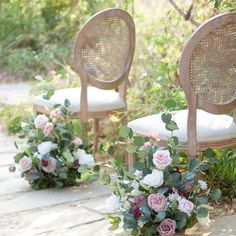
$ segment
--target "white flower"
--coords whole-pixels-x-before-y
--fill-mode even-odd
[[[34,123],[35,127],[39,129],[44,129],[45,126],[48,122],[48,117],[45,115],[39,115],[35,118]]]
[[[39,144],[37,148],[38,148],[38,152],[42,155],[43,155],[50,152],[51,151],[56,149],[57,147],[58,146],[50,141],[46,141],[48,142],[43,142]]]
[[[134,180],[131,185],[134,189],[138,189],[139,187],[139,183],[138,182]]]
[[[72,142],[74,145],[78,147],[79,146],[83,144],[83,142],[79,137],[75,137],[73,141]]]
[[[94,157],[90,154],[85,154],[81,156],[80,156],[79,160],[79,164],[82,165],[86,164],[89,168],[92,168],[95,164]]]
[[[33,156],[41,160],[42,159],[42,155],[41,155],[37,152],[35,152]]]
[[[201,180],[198,180],[199,185],[202,190],[207,190],[208,187],[206,182]]]
[[[135,175],[137,179],[142,179],[143,177],[143,172],[138,170],[137,169],[134,173],[134,175]]]
[[[172,158],[170,156],[170,152],[167,150],[157,150],[153,155],[153,161],[154,165],[160,170],[163,170],[172,163]]]
[[[158,187],[162,185],[163,183],[163,171],[157,170],[154,169],[151,174],[146,175],[143,179],[142,182],[143,183],[149,186],[150,187]]]
[[[179,202],[181,200],[181,196],[177,193],[172,193],[168,195],[168,197],[169,201],[174,202]]]
[[[120,200],[117,196],[113,194],[114,195],[112,195],[108,198],[106,200],[106,205],[107,209],[111,212],[115,212],[116,210],[120,208],[121,204],[120,205]]]
[[[81,149],[75,149],[77,150],[73,151],[73,156],[77,159],[79,159],[81,156],[86,155],[86,154],[85,150]]]
[[[29,142],[24,142],[20,148],[19,149],[20,152],[24,152],[25,149],[30,147],[31,146],[27,143]]]

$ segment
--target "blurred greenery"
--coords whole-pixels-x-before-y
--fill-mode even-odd
[[[33,87],[33,92],[38,93],[47,88],[73,87],[79,84],[78,77],[73,70],[72,51],[74,41],[76,34],[84,23],[90,16],[103,9],[111,7],[117,7],[125,9],[132,14],[136,25],[136,43],[135,54],[130,74],[130,86],[128,90],[128,98],[129,112],[110,117],[111,125],[103,124],[100,135],[102,137],[100,153],[104,157],[108,151],[112,156],[119,156],[123,148],[118,134],[119,126],[119,120],[125,115],[129,120],[166,109],[165,102],[171,98],[175,101],[175,109],[181,109],[187,106],[184,94],[179,85],[178,79],[179,75],[178,66],[180,55],[186,41],[196,27],[188,19],[184,19],[167,1],[148,0],[0,0],[0,71],[6,71],[15,78],[15,82],[22,80],[34,81],[34,77],[44,79],[44,85],[35,80],[35,84],[41,85]],[[202,23],[208,18],[220,12],[235,11],[236,7],[236,0],[195,0],[191,15],[197,23]],[[20,105],[14,108],[6,105],[0,107],[0,119],[6,123],[9,132],[17,132],[20,128],[19,124],[30,111],[31,105],[24,106]],[[174,0],[184,12],[188,12],[192,0]],[[232,179],[228,170],[227,175],[223,180],[230,186]],[[157,4],[163,4],[162,8],[157,8]],[[219,166],[215,165],[212,174]],[[215,182],[215,177],[209,180]],[[221,161],[225,160],[225,153]],[[217,158],[222,154],[217,153]]]

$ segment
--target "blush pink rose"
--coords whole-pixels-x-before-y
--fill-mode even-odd
[[[51,118],[53,123],[55,123],[60,117],[61,119],[61,112],[60,108],[57,108],[50,113],[50,118]]]
[[[185,213],[190,217],[192,212],[194,208],[194,204],[190,201],[184,198],[183,198],[179,201],[179,205],[178,209],[183,212]]]
[[[157,228],[157,230],[161,236],[171,236],[175,234],[175,232],[177,225],[176,227],[176,222],[173,220],[169,218],[167,218],[165,219],[161,222]]]
[[[41,161],[41,165],[43,170],[48,173],[51,173],[56,169],[57,161],[55,158],[49,158],[51,159],[46,160],[48,159],[42,159]]]
[[[151,143],[149,142],[145,142],[143,146],[143,147],[147,149],[151,147]]]
[[[148,137],[148,138],[152,139],[156,141],[160,141],[159,134],[157,132],[151,131],[153,132],[149,132]]]
[[[40,129],[44,129],[44,128],[48,122],[48,117],[45,115],[38,115],[34,120],[34,124],[36,128]]]
[[[156,167],[160,170],[163,170],[172,163],[172,157],[171,159],[170,154],[168,150],[157,150],[153,155],[153,162]]]
[[[148,206],[156,212],[163,210],[165,206],[166,202],[166,197],[162,194],[156,193],[158,194],[152,194],[148,196]]]
[[[75,137],[72,142],[76,147],[77,147],[83,144],[83,142],[80,138],[76,137]]]
[[[49,122],[48,122],[45,127],[44,126],[43,132],[46,137],[49,136],[53,129],[53,123]]]
[[[30,170],[32,166],[32,159],[26,156],[24,156],[20,159],[19,163],[21,171],[24,172]]]

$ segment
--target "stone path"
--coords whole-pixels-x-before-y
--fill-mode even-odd
[[[94,183],[89,185],[83,185],[79,187],[73,187],[61,189],[51,189],[36,191],[32,190],[24,180],[20,178],[19,172],[9,173],[8,167],[13,161],[12,157],[15,153],[15,149],[13,143],[14,138],[6,136],[5,134],[0,132],[0,236],[31,236],[35,235],[48,236],[60,235],[77,236],[90,236],[88,235],[110,236],[114,235],[119,236],[126,236],[130,234],[121,230],[114,233],[109,231],[109,225],[106,219],[108,212],[105,206],[105,199],[110,195],[111,190],[108,186],[104,186],[98,183]],[[201,229],[201,233],[195,233],[200,231],[198,227],[189,235],[214,236],[236,236],[236,216],[229,217],[224,217],[212,223],[210,228],[205,230]]]

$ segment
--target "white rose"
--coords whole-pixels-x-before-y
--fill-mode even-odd
[[[120,205],[120,200],[117,196],[113,194],[114,195],[112,195],[108,198],[106,200],[106,207],[110,212],[114,212],[118,209],[120,208],[121,204]]]
[[[135,177],[138,179],[142,179],[143,177],[143,172],[138,170],[137,169],[134,173]]]
[[[38,149],[38,152],[42,155],[43,155],[50,152],[51,151],[56,149],[57,147],[58,146],[50,141],[46,141],[48,142],[44,142],[40,143],[37,147]]]
[[[48,122],[48,117],[45,115],[39,115],[35,118],[34,123],[35,127],[39,129],[44,129],[44,128]]]
[[[95,164],[94,157],[90,154],[85,154],[81,156],[80,156],[79,160],[79,164],[82,165],[86,164],[89,168],[92,168]]]
[[[75,149],[77,150],[73,151],[73,156],[77,159],[79,159],[81,156],[86,155],[86,154],[85,150],[81,149]]]
[[[202,190],[207,190],[208,187],[206,182],[201,180],[198,180],[199,185]]]
[[[172,163],[172,157],[171,159],[170,154],[168,150],[157,150],[153,155],[153,162],[157,169],[158,168],[159,170],[163,170]]]
[[[142,183],[143,183],[149,186],[150,187],[158,187],[162,185],[163,183],[163,171],[157,170],[153,170],[152,173],[147,175],[143,178]]]

